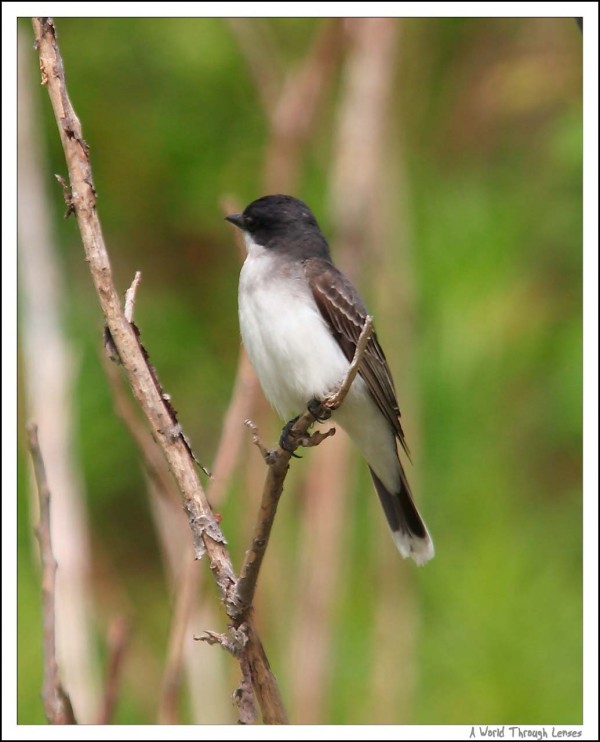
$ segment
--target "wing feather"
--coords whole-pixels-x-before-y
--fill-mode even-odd
[[[354,287],[333,264],[323,258],[311,258],[304,261],[304,270],[318,308],[347,359],[351,361],[354,355],[357,343],[368,313]],[[409,454],[400,422],[400,412],[391,373],[384,353],[374,331],[368,342],[359,371],[378,407],[389,423],[406,453]]]

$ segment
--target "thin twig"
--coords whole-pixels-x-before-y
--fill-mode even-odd
[[[369,314],[366,318],[360,334],[352,361],[345,377],[339,387],[326,397],[323,403],[324,407],[330,411],[334,411],[341,405],[347,394],[359,370],[359,367],[373,330],[373,319]]]
[[[155,438],[161,447],[180,489],[199,558],[206,550],[212,572],[228,614],[233,617],[237,613],[231,599],[237,580],[223,536],[209,504],[186,446],[173,424],[169,409],[156,384],[133,327],[124,315],[118,293],[115,288],[109,259],[96,209],[96,195],[93,183],[88,147],[83,137],[80,123],[70,102],[66,87],[63,63],[57,42],[54,24],[51,18],[34,18],[33,23],[43,85],[47,85],[67,162],[72,200],[91,273],[108,328],[136,398],[150,424]],[[287,719],[278,687],[257,634],[248,615],[249,638],[246,650],[252,674],[252,682],[265,723],[285,723]]]
[[[256,446],[261,454],[266,463],[269,463],[269,458],[274,452],[267,449],[263,444],[260,438],[258,427],[256,425],[252,420],[246,419],[244,422],[245,426],[251,431],[252,444]]]
[[[102,706],[97,723],[103,725],[109,724],[113,716],[118,697],[119,686],[122,674],[122,669],[130,634],[130,624],[124,617],[117,617],[110,624],[107,637],[108,659],[104,693]]]
[[[133,314],[136,295],[137,290],[141,281],[141,272],[137,271],[130,287],[127,291],[125,297],[125,303],[124,314],[127,321],[131,323],[133,320]]]
[[[36,424],[30,424],[27,428],[29,447],[33,463],[39,498],[40,520],[36,533],[39,543],[42,568],[43,649],[44,657],[44,665],[42,697],[46,718],[50,724],[77,724],[70,699],[60,682],[56,654],[56,634],[55,598],[57,565],[52,547],[50,524],[50,504],[51,496],[47,481],[45,467],[39,444]]]
[[[125,306],[123,314],[125,318],[130,324],[135,333],[141,351],[155,385],[168,412],[171,424],[168,433],[170,438],[174,439],[178,437],[183,443],[192,459],[209,478],[211,476],[210,472],[197,458],[193,450],[191,443],[184,432],[178,420],[177,413],[171,402],[170,396],[165,392],[159,379],[157,369],[151,364],[148,352],[142,343],[140,330],[133,322],[133,314],[136,295],[141,279],[141,273],[137,271],[133,281],[125,296]],[[112,361],[122,365],[122,360],[112,337],[108,323],[104,329],[104,346],[106,354]]]
[[[287,451],[280,446],[274,451],[267,451],[261,443],[256,428],[251,422],[247,421],[246,425],[251,428],[254,442],[259,448],[268,466],[268,471],[263,490],[259,512],[254,530],[251,548],[246,552],[233,600],[235,607],[235,616],[238,622],[243,619],[252,606],[259,573],[269,539],[278,504],[283,488],[293,450],[300,445],[317,445],[332,433],[318,433],[308,436],[308,431],[317,418],[308,409],[296,420],[289,433],[289,440],[294,444]],[[332,412],[342,404],[357,374],[373,329],[372,317],[368,316],[361,331],[352,361],[344,378],[336,389],[321,402],[322,412]],[[326,414],[318,414],[322,419]]]

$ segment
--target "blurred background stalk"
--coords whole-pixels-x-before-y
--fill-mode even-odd
[[[79,450],[75,421],[77,404],[74,389],[78,369],[77,354],[64,322],[66,284],[60,257],[54,244],[53,213],[48,196],[48,164],[43,141],[40,137],[38,102],[32,91],[38,82],[34,76],[34,59],[26,50],[31,47],[31,36],[22,28],[19,33],[18,150],[19,169],[18,188],[19,217],[18,224],[19,252],[20,335],[22,339],[27,420],[36,423],[52,496],[51,511],[51,530],[54,554],[58,565],[55,600],[56,622],[56,652],[62,683],[68,688],[75,715],[80,723],[92,723],[99,705],[97,660],[94,642],[94,613],[90,580],[90,549],[84,485],[78,459]],[[32,523],[36,522],[37,492],[32,478]],[[41,613],[37,638],[41,637]]]

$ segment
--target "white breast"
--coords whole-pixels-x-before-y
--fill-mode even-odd
[[[284,420],[301,413],[312,398],[322,398],[336,387],[345,376],[349,363],[328,328],[317,307],[300,265],[285,261],[280,255],[260,247],[245,235],[248,254],[240,275],[239,288],[239,315],[242,340],[267,398]],[[378,409],[361,377],[357,376],[342,406],[332,415],[353,440],[386,487],[392,491],[398,488],[400,474],[393,431]]]
[[[242,339],[266,396],[281,416],[286,419],[301,412],[311,398],[322,397],[333,389],[343,377],[349,364],[320,314],[304,277],[301,266],[288,261],[247,239],[248,255],[241,272],[239,286],[239,316]]]

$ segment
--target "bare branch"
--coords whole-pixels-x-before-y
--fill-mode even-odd
[[[103,701],[97,723],[104,725],[109,724],[113,716],[117,701],[122,668],[130,635],[130,624],[126,619],[119,617],[112,621],[109,627],[107,639],[108,655],[108,660]]]
[[[124,315],[118,293],[115,288],[109,259],[96,210],[96,198],[87,144],[83,138],[81,126],[70,102],[66,87],[63,64],[56,38],[54,23],[51,18],[35,18],[33,22],[43,84],[47,86],[67,161],[73,204],[92,277],[107,325],[137,401],[149,421],[155,438],[161,447],[182,494],[185,508],[196,546],[201,542],[208,555],[212,572],[228,614],[232,617],[237,614],[231,599],[237,580],[224,540],[183,439],[174,428],[169,407],[154,379],[133,327]],[[249,619],[248,623],[251,628],[247,650],[254,690],[257,696],[265,723],[285,723],[287,719],[277,684],[271,671],[260,640]]]
[[[55,598],[57,563],[53,554],[50,525],[50,504],[51,496],[47,481],[44,463],[38,441],[37,426],[31,423],[27,428],[29,447],[33,463],[39,498],[40,520],[36,533],[39,543],[42,568],[43,649],[44,653],[44,665],[42,697],[46,718],[50,724],[76,724],[70,699],[59,680],[56,656],[56,634]]]
[[[268,469],[267,477],[264,485],[258,517],[255,526],[251,545],[246,553],[237,585],[234,600],[237,607],[236,619],[241,620],[252,605],[259,572],[268,543],[279,500],[283,490],[283,486],[289,467],[291,452],[278,448],[266,458]],[[314,422],[313,416],[306,411],[299,419],[294,427],[296,434],[305,435],[308,429]]]
[[[251,431],[252,441],[253,445],[257,447],[266,463],[269,463],[269,459],[273,452],[268,450],[262,443],[259,434],[258,428],[254,422],[247,418],[244,422],[245,426]]]
[[[251,547],[246,553],[233,600],[237,621],[243,618],[252,606],[258,576],[268,543],[277,508],[293,451],[300,445],[317,445],[332,433],[318,433],[308,436],[308,431],[317,418],[308,409],[297,419],[289,432],[289,440],[293,443],[292,450],[286,450],[280,447],[273,451],[267,451],[260,441],[256,427],[249,420],[245,424],[252,430],[253,441],[259,448],[268,466],[268,472],[264,487],[258,516],[254,530]],[[322,413],[318,418],[324,418],[326,413],[337,409],[343,402],[355,378],[373,330],[372,318],[368,316],[362,329],[352,362],[344,378],[337,389],[321,402]]]
[[[59,53],[53,21],[47,18],[33,19],[43,81],[47,86],[53,106],[68,164],[74,205],[87,257],[106,321],[127,373],[134,393],[151,424],[157,438],[164,450],[191,512],[211,517],[211,511],[201,486],[180,440],[172,435],[170,415],[158,391],[131,326],[124,315],[112,279],[111,268],[95,206],[95,197],[87,145],[83,139],[81,127],[69,100],[65,85],[62,59]],[[206,545],[220,577],[219,584],[225,596],[233,581],[230,566],[221,546],[211,542]]]

